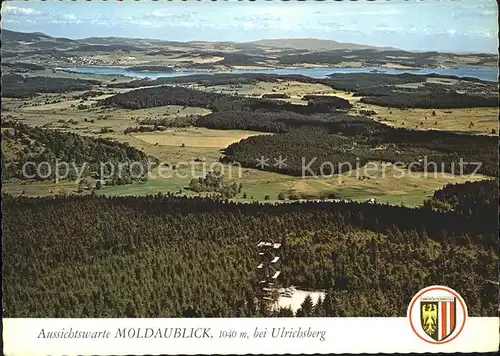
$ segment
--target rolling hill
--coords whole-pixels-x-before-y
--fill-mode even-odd
[[[295,39],[266,39],[247,43],[260,46],[295,49],[300,50],[309,50],[313,51],[326,50],[364,50],[368,49],[384,51],[387,50],[397,50],[396,48],[390,47],[380,47],[365,45],[350,43],[343,43],[331,40],[325,40],[310,38],[297,38]]]

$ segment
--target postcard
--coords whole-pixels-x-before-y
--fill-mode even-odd
[[[6,356],[45,355],[438,353],[499,351],[498,137],[498,5],[491,0],[421,1],[18,1],[2,2],[1,77],[3,316],[3,351]]]

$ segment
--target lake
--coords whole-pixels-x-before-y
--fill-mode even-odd
[[[432,74],[433,73],[440,75],[450,75],[460,77],[469,77],[494,82],[498,82],[498,67],[467,66],[451,69],[429,68],[413,70],[403,69],[381,68],[370,67],[358,68],[330,68],[326,67],[320,68],[290,68],[270,69],[248,70],[238,70],[223,72],[190,71],[180,72],[144,72],[128,70],[124,68],[116,67],[81,67],[65,68],[63,69],[75,73],[104,75],[123,76],[139,78],[177,77],[181,76],[205,74],[208,75],[224,73],[231,73],[235,74],[248,73],[263,73],[283,75],[302,75],[319,79],[326,78],[328,74],[339,73],[364,73],[373,71],[377,71],[378,73],[393,74],[410,73],[420,75]]]

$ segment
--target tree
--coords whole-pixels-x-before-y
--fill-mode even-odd
[[[300,196],[298,195],[299,194],[293,193],[289,195],[289,199],[292,200],[299,200],[300,198]]]
[[[325,315],[325,310],[323,300],[324,299],[320,296],[318,299],[318,300],[314,306],[313,311],[313,316],[316,317],[324,317]]]
[[[331,288],[326,291],[325,298],[324,297],[323,305],[325,312],[325,316],[330,317],[334,316],[338,316],[338,307],[333,288]]]
[[[309,317],[313,316],[313,307],[314,307],[312,299],[310,295],[308,294],[305,298],[301,305],[300,310],[301,310],[305,317]]]
[[[132,301],[128,301],[127,306],[125,312],[126,317],[129,318],[134,318],[138,316],[136,312],[136,309],[134,304]]]
[[[275,316],[280,317],[293,317],[295,316],[293,310],[292,311],[291,307],[280,307],[278,311],[275,314]]]
[[[295,314],[296,317],[307,317],[307,316],[303,310],[304,309],[301,308],[297,309],[297,310]]]
[[[102,186],[102,184],[100,180],[99,179],[96,183],[95,188],[97,190],[101,190]]]
[[[270,196],[266,194],[264,198],[264,200],[270,200]]]
[[[285,198],[286,198],[284,193],[282,192],[281,191],[278,195],[278,200],[285,200]]]

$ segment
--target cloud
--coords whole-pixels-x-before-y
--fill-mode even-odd
[[[66,14],[62,15],[62,18],[66,20],[71,21],[77,20],[77,17],[73,14]]]
[[[494,38],[498,35],[488,31],[474,31],[476,32],[472,35],[480,36],[478,37]]]
[[[42,13],[32,8],[19,7],[8,4],[5,4],[2,9],[3,14],[4,13],[8,13],[18,15],[38,15]]]
[[[85,22],[87,22],[87,20],[81,19],[76,16],[76,15],[69,13],[70,14],[65,14],[48,17],[51,19],[48,22],[52,24],[60,24],[64,25],[71,24],[81,24]]]
[[[378,24],[375,29],[378,31],[385,32],[398,32],[402,30],[402,28],[400,27],[392,27],[388,25],[382,24]]]
[[[254,23],[250,22],[246,22],[244,23],[243,24],[243,29],[246,31],[251,31],[256,28],[256,25]]]
[[[402,13],[401,11],[394,8],[382,8],[378,9],[374,9],[363,11],[347,11],[339,12],[334,14],[333,17],[343,17],[350,16],[348,17],[367,16],[389,16],[398,15]]]
[[[281,17],[270,14],[262,13],[264,14],[253,14],[240,16],[236,16],[232,19],[235,21],[250,22],[265,22],[280,21]]]
[[[136,19],[133,19],[125,22],[126,25],[141,26],[139,27],[151,28],[151,29],[155,28],[159,28],[163,26],[162,24],[154,21],[151,21],[145,20],[141,18],[139,19],[140,18]]]
[[[171,11],[165,10],[159,9],[161,10],[157,10],[147,13],[144,14],[145,17],[152,17],[160,19],[179,20],[188,20],[192,17],[190,13],[172,13]]]

